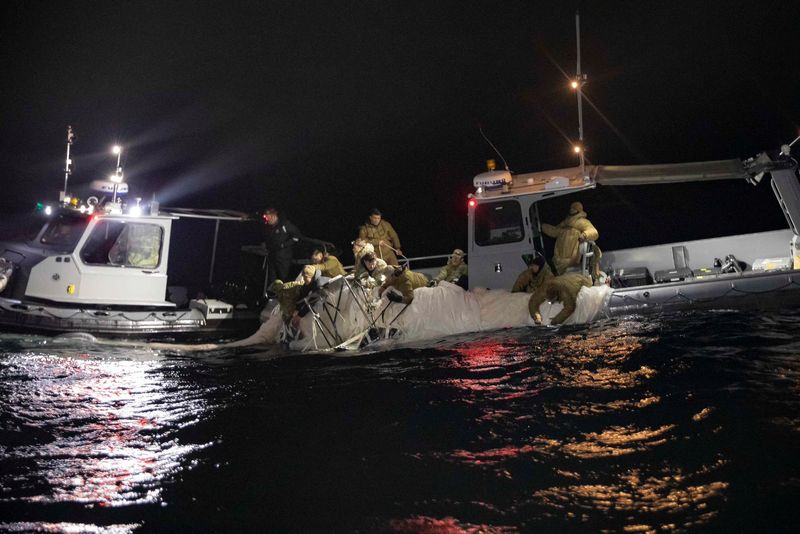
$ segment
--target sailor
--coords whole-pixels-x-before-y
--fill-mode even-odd
[[[292,315],[291,324],[294,328],[297,328],[301,319],[307,315],[321,298],[320,291],[329,281],[328,277],[322,276],[321,270],[316,265],[306,265],[301,272],[301,279],[300,286],[296,301],[296,308]]]
[[[311,255],[310,259],[313,265],[317,267],[321,272],[322,276],[328,277],[343,276],[345,275],[345,271],[340,261],[335,256],[328,254],[326,250],[320,249],[315,249]]]
[[[544,223],[541,230],[547,235],[556,239],[554,250],[553,260],[557,274],[562,275],[571,267],[579,265],[581,259],[580,252],[580,244],[586,241],[596,241],[599,237],[599,233],[588,219],[581,202],[573,202],[570,206],[568,216],[556,226]]]
[[[284,322],[288,322],[293,316],[297,307],[297,303],[303,283],[302,281],[284,282],[278,278],[270,285],[269,290],[276,295]]]
[[[267,260],[269,270],[268,281],[276,279],[286,280],[289,276],[293,255],[294,245],[303,238],[300,230],[289,221],[280,217],[278,211],[274,208],[267,208],[262,215],[265,222],[264,235],[266,249],[268,253]]]
[[[374,254],[374,247],[361,238],[358,238],[352,242],[353,248],[352,248],[354,259],[354,276],[358,277],[364,270],[362,262],[362,258],[368,253]]]
[[[387,277],[393,273],[393,267],[388,266],[384,260],[377,258],[373,252],[366,252],[361,258],[359,264],[361,271],[357,271],[356,280],[361,286],[369,289],[381,286],[386,281]],[[365,249],[372,246],[367,244]]]
[[[512,293],[520,292],[533,293],[546,282],[554,276],[543,255],[537,253],[534,257],[529,259],[528,266],[518,277],[511,290]]]
[[[143,268],[154,268],[158,266],[159,260],[158,250],[151,247],[141,247],[137,248],[132,248],[128,253],[128,265]]]
[[[428,286],[428,280],[425,274],[414,272],[405,267],[394,267],[392,274],[386,280],[383,284],[380,291],[381,294],[386,293],[387,298],[392,302],[401,302],[407,305],[411,303],[414,297],[413,293],[415,289]]]
[[[465,253],[460,249],[454,249],[448,260],[447,264],[441,269],[431,282],[432,285],[435,285],[442,281],[446,281],[458,285],[464,289],[468,289],[468,267],[464,260]]]
[[[538,308],[546,299],[552,302],[559,301],[563,304],[563,309],[550,322],[554,325],[561,324],[575,311],[577,298],[582,287],[592,287],[592,280],[588,277],[578,273],[568,273],[550,279],[531,295],[529,302],[529,311],[531,316],[537,324],[542,324],[542,318]]]
[[[401,244],[398,235],[390,223],[382,219],[382,214],[377,208],[373,208],[370,213],[368,219],[359,231],[359,237],[372,244],[375,249],[377,256],[385,261],[389,265],[400,265],[397,256],[402,256]]]

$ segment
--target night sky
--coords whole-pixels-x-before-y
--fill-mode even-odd
[[[380,207],[399,232],[407,255],[439,254],[466,243],[466,194],[492,152],[478,132],[481,125],[517,173],[574,165],[568,139],[578,136],[575,98],[562,71],[575,73],[575,8],[581,11],[583,71],[589,75],[584,115],[589,160],[607,164],[662,163],[745,157],[790,141],[798,135],[800,82],[796,37],[800,8],[793,2],[647,2],[526,1],[202,2],[59,2],[15,1],[2,3],[0,178],[4,189],[0,206],[5,211],[27,209],[42,198],[54,199],[62,185],[66,125],[76,131],[74,184],[100,178],[113,171],[112,143],[124,145],[126,180],[145,199],[155,192],[163,205],[230,208],[252,211],[274,204],[308,235],[346,245],[372,206]],[[606,248],[708,235],[771,229],[784,223],[768,188],[735,183],[714,187],[599,189],[582,197]],[[561,217],[566,201],[544,212],[553,220]]]

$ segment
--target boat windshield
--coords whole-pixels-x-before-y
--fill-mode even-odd
[[[43,244],[59,246],[60,247],[71,248],[75,246],[82,235],[88,223],[89,218],[83,214],[57,213],[50,221],[40,241]]]

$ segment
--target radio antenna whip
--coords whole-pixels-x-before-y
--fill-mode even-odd
[[[505,159],[497,148],[485,134],[481,126],[479,126],[479,130],[482,136],[497,154],[502,161],[504,165],[506,171],[511,172],[507,164]]]
[[[63,201],[66,197],[67,194],[68,180],[72,172],[71,167],[72,161],[70,157],[70,152],[71,146],[74,140],[74,134],[70,124],[68,125],[67,140],[66,156],[65,167],[65,179],[64,188],[60,196],[60,201]]]
[[[576,11],[575,21],[576,29],[576,48],[577,52],[576,71],[576,78],[572,85],[576,91],[577,95],[579,145],[575,147],[575,151],[579,153],[581,172],[582,176],[586,177],[585,169],[583,121],[582,110],[582,87],[586,80],[586,76],[581,73],[580,37],[580,23],[579,12]]]

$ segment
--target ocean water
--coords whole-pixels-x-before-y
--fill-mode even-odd
[[[800,489],[800,313],[723,312],[620,318],[587,326],[556,329],[513,329],[440,340],[426,345],[366,354],[296,354],[248,349],[194,354],[6,335],[0,338],[0,530],[59,532],[395,532],[404,533],[609,531],[614,532],[760,532],[795,531]]]

